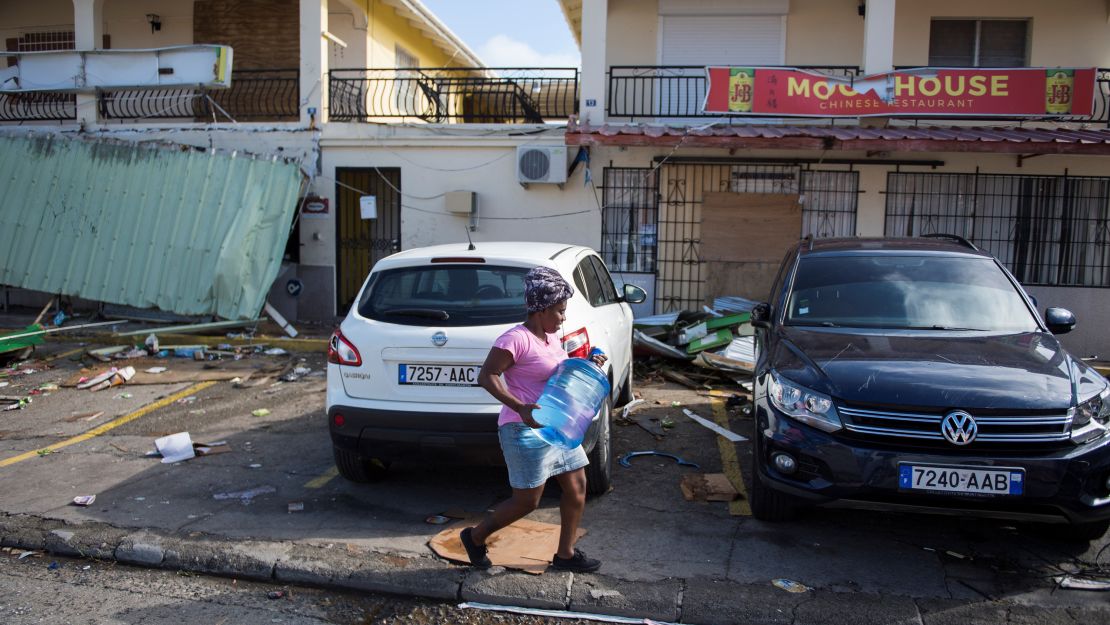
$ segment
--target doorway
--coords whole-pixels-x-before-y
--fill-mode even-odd
[[[401,168],[337,168],[336,173],[336,223],[337,312],[341,316],[346,314],[370,270],[377,261],[400,250]],[[376,215],[372,218],[365,218],[359,201],[365,196],[375,197]]]

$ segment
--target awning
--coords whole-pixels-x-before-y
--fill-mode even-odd
[[[1039,128],[1016,126],[901,126],[881,127],[813,125],[759,124],[688,126],[621,124],[593,126],[572,119],[566,130],[566,145],[586,145],[731,148],[909,152],[978,152],[1024,154],[1110,155],[1110,129]]]
[[[142,145],[120,141],[67,139],[54,136],[0,137],[0,237],[0,284],[143,308],[157,308],[185,315],[210,314],[229,319],[256,318],[278,272],[302,181],[298,164],[211,152],[186,146]]]

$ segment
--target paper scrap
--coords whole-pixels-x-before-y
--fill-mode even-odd
[[[96,495],[83,495],[74,497],[73,503],[78,506],[88,506],[92,504],[96,499]]]
[[[256,496],[277,492],[273,486],[261,486],[243,491],[230,492],[214,494],[213,498],[217,500],[227,500],[236,499],[240,500],[243,505],[249,505]]]
[[[155,447],[162,456],[162,463],[174,463],[190,459],[196,457],[196,455],[191,438],[188,432],[182,432],[160,438],[155,441]]]

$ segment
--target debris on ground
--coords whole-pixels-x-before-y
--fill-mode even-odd
[[[438,525],[447,524],[450,520],[450,518],[444,515],[433,515],[426,518],[425,521],[427,524]]]
[[[551,546],[557,543],[560,529],[560,525],[534,521],[527,519],[521,519],[498,531],[497,541],[490,541],[487,554],[494,566],[499,566],[517,570],[536,575],[543,573],[551,562],[552,552]],[[463,521],[448,526],[433,537],[428,544],[437,555],[446,559],[469,565],[469,560],[460,539],[460,530],[470,522]],[[588,530],[580,527],[576,536],[580,538],[586,534]]]
[[[242,491],[219,493],[213,495],[213,499],[218,500],[238,500],[244,505],[249,505],[255,497],[276,492],[276,490],[273,486],[265,485]]]
[[[622,456],[617,462],[622,466],[627,467],[631,467],[630,460],[637,457],[646,456],[658,456],[670,458],[676,461],[679,466],[685,466],[700,469],[699,465],[695,463],[687,461],[683,458],[674,454],[653,450],[646,450],[644,451],[637,451],[629,452]]]
[[[181,432],[156,439],[154,443],[156,450],[162,457],[161,463],[174,463],[190,459],[196,457],[196,455],[191,438],[188,432]]]
[[[812,590],[812,588],[798,582],[792,580],[779,578],[772,580],[772,584],[776,587],[791,593],[803,593]]]
[[[684,474],[680,483],[684,498],[688,501],[727,502],[740,498],[740,494],[732,484],[724,473],[703,474]]]
[[[691,419],[732,442],[742,442],[749,439],[724,428],[700,416],[688,409],[683,409],[683,413]]]
[[[304,512],[304,503],[300,501],[295,502],[289,502],[287,508],[288,513],[300,512]]]
[[[1099,579],[1083,578],[1070,575],[1055,578],[1058,584],[1062,588],[1081,590],[1100,591],[1110,591],[1110,579]]]
[[[82,495],[74,497],[73,502],[76,506],[86,507],[92,504],[96,500],[96,495]]]
[[[256,417],[263,417],[268,416],[272,413],[269,409],[265,408],[261,408],[252,411],[251,414]]]

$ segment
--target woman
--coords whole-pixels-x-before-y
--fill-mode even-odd
[[[499,439],[508,469],[512,495],[476,526],[462,530],[460,537],[472,565],[480,569],[491,566],[485,545],[490,535],[537,509],[546,481],[554,476],[562,489],[560,504],[561,523],[558,549],[552,560],[553,568],[578,572],[596,571],[602,564],[574,547],[579,522],[585,506],[587,456],[581,446],[571,450],[549,445],[532,430],[541,426],[531,416],[546,382],[566,355],[556,332],[565,320],[567,301],[575,291],[554,268],[535,267],[524,277],[527,320],[502,334],[495,342],[478,376],[479,384],[503,404],[498,422]],[[605,355],[598,354],[591,358],[600,366],[605,362]]]

